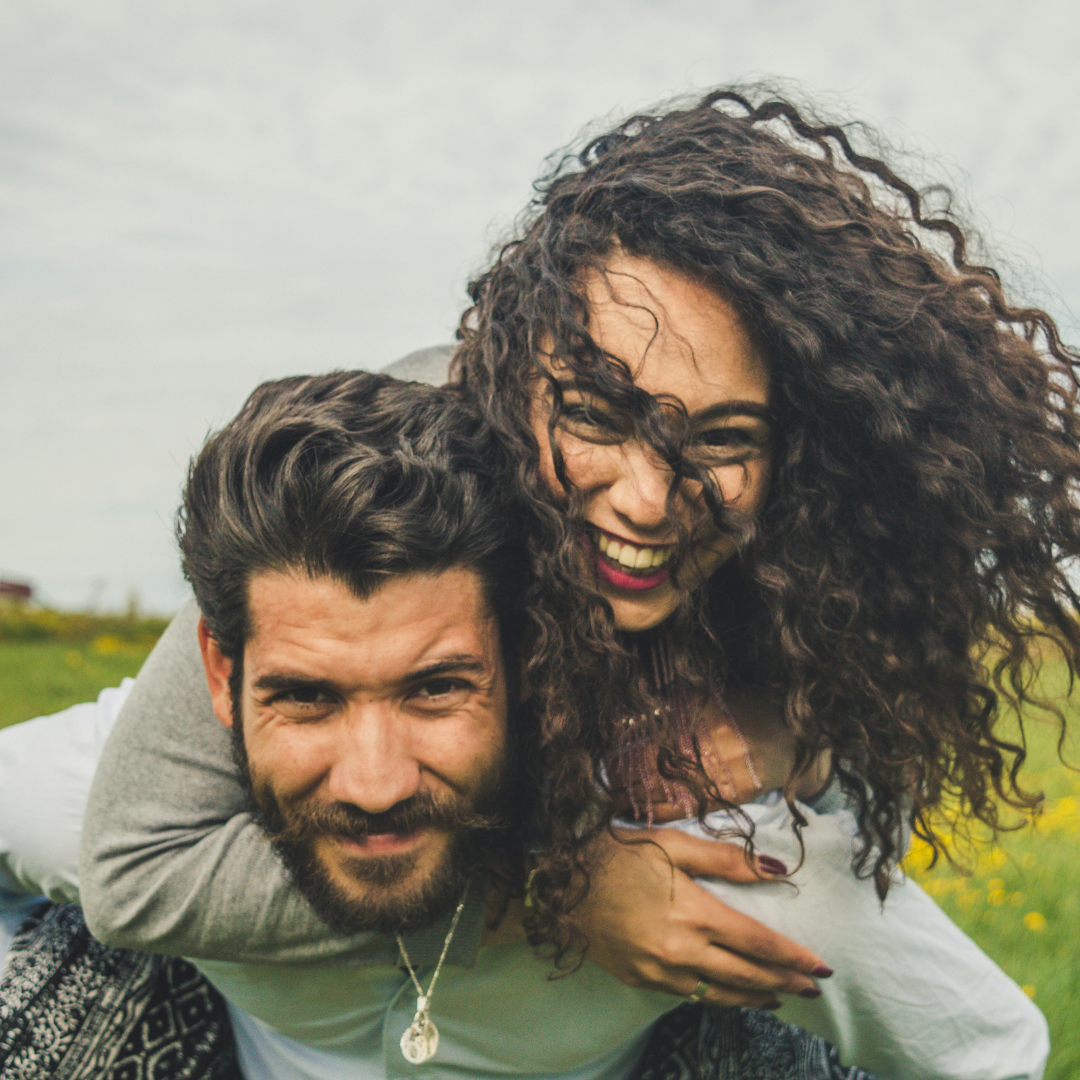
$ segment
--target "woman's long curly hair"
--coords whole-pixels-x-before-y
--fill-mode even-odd
[[[1051,642],[1077,671],[1080,636],[1068,561],[1080,554],[1078,364],[1045,311],[1011,304],[994,269],[968,263],[969,234],[948,208],[937,212],[881,158],[856,151],[849,128],[823,121],[766,90],[727,90],[626,120],[560,160],[540,182],[517,235],[469,288],[473,305],[462,319],[453,377],[492,420],[507,448],[508,476],[527,506],[536,573],[534,644],[528,670],[541,732],[545,847],[532,879],[533,941],[551,943],[561,962],[581,949],[568,915],[588,887],[587,842],[609,823],[615,806],[606,792],[612,751],[625,742],[626,716],[643,716],[664,776],[686,782],[702,810],[711,785],[694,779],[701,752],[660,705],[674,684],[694,694],[736,677],[776,694],[798,747],[792,781],[827,746],[855,811],[862,842],[854,870],[874,877],[883,896],[907,826],[936,846],[930,817],[940,809],[999,828],[1001,804],[1030,809],[1039,800],[1016,782],[1026,753],[1024,728],[998,724],[1003,704],[1040,705],[1032,685],[1041,648]],[[773,439],[770,495],[756,522],[737,522],[686,449],[677,409],[634,388],[628,365],[600,351],[591,339],[582,281],[616,251],[652,261],[711,288],[733,305],[766,359],[771,379]],[[740,537],[740,553],[659,630],[675,675],[658,679],[648,658],[658,645],[619,634],[581,549],[579,520],[555,441],[562,397],[540,354],[545,353],[618,411],[670,466],[675,479],[700,479],[717,524]],[[547,383],[554,400],[548,434],[567,498],[554,498],[539,474],[539,446],[529,421],[534,396]]]

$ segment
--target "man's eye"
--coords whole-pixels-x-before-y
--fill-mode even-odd
[[[413,706],[422,710],[446,711],[455,709],[464,705],[472,689],[471,685],[459,679],[447,678],[437,678],[418,685],[411,693],[409,699]]]
[[[280,692],[271,699],[273,704],[284,705],[291,704],[297,706],[320,706],[328,703],[332,700],[325,690],[317,687],[305,687],[293,688]]]
[[[293,720],[306,721],[323,719],[335,712],[338,701],[332,691],[316,686],[298,686],[279,691],[264,701],[264,705],[272,708],[280,715]]]
[[[465,689],[465,685],[458,680],[450,679],[437,679],[426,683],[418,688],[417,694],[422,697],[433,698],[442,697]]]

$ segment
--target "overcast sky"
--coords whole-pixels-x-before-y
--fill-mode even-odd
[[[413,349],[449,340],[464,298],[464,283],[526,200],[545,156],[595,119],[619,115],[674,93],[755,76],[779,76],[884,129],[892,140],[935,161],[962,188],[1022,292],[1051,306],[1077,342],[1080,308],[1080,131],[1080,7],[1065,0],[908,0],[904,4],[857,0],[485,0],[372,2],[368,0],[4,0],[0,22],[0,575],[34,581],[45,599],[66,606],[119,606],[133,589],[150,610],[173,611],[184,597],[170,524],[185,464],[210,427],[228,419],[257,381],[285,374],[348,367],[378,368]]]

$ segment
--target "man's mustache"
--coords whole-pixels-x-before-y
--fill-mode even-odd
[[[327,834],[362,843],[371,835],[410,835],[425,829],[435,829],[455,833],[499,830],[508,827],[504,817],[496,813],[483,813],[454,798],[438,798],[428,792],[421,792],[381,813],[369,813],[352,804],[339,802],[325,803],[306,801],[280,808],[269,839],[285,843],[302,843]]]

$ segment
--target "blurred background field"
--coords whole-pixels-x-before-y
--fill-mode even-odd
[[[1000,836],[994,845],[976,836],[973,846],[952,842],[949,846],[966,872],[944,861],[927,869],[927,850],[916,843],[905,866],[951,917],[1035,999],[1049,1021],[1053,1048],[1045,1080],[1076,1080],[1080,1075],[1080,1029],[1074,1020],[1080,993],[1080,774],[1063,766],[1057,756],[1057,726],[1038,714],[1027,717],[1030,752],[1026,786],[1046,793],[1044,809],[1033,824]],[[0,609],[0,727],[95,698],[102,688],[117,685],[124,676],[135,675],[166,622],[136,614],[106,616],[66,614],[48,610]],[[1050,660],[1045,665],[1040,684],[1046,695],[1063,702],[1069,691],[1062,663]],[[1080,703],[1080,688],[1065,709],[1071,721]],[[1076,740],[1066,748],[1067,761],[1078,761]]]
[[[927,869],[927,849],[916,842],[905,866],[953,920],[1037,1002],[1050,1024],[1052,1051],[1044,1080],[1076,1080],[1080,1075],[1080,1027],[1075,1020],[1080,995],[1080,773],[1062,765],[1057,753],[1058,725],[1048,717],[1035,713],[1025,716],[1030,755],[1023,771],[1026,788],[1046,795],[1042,813],[1023,828],[1000,834],[994,845],[976,832],[974,845],[954,841],[950,846],[958,863],[972,872],[966,874],[941,859],[933,869]],[[1067,670],[1061,660],[1047,659],[1038,686],[1045,697],[1061,703],[1070,727],[1080,712],[1080,686],[1069,695]],[[1074,765],[1080,760],[1080,742],[1074,729],[1065,747],[1065,760]]]
[[[13,605],[0,607],[0,727],[33,717],[59,711],[73,704],[95,699],[102,688],[118,685],[123,677],[135,675],[168,620],[140,616],[133,607],[126,614],[100,615],[60,612],[45,608],[32,609]]]

